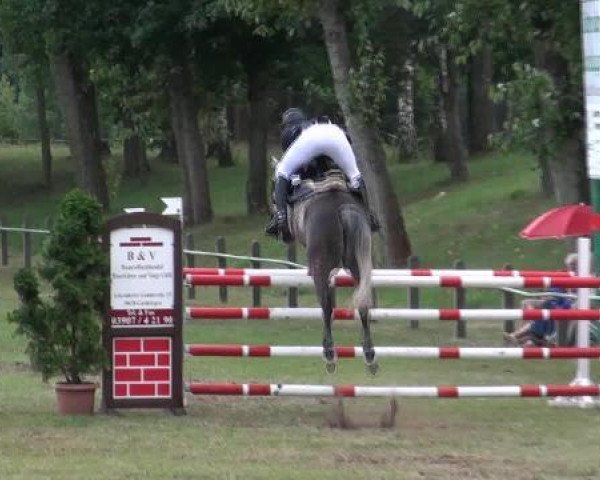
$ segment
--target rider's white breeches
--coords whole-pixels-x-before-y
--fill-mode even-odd
[[[351,187],[356,188],[361,175],[358,169],[354,153],[345,133],[339,126],[332,124],[314,124],[305,129],[286,151],[276,169],[276,175],[289,179],[295,173],[314,158],[322,155],[329,156],[350,180]]]

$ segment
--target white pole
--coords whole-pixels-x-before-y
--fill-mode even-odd
[[[578,276],[589,276],[591,268],[591,240],[587,237],[580,237],[577,242],[578,256]],[[600,405],[599,398],[588,396],[583,396],[567,397],[561,396],[549,401],[549,404],[555,406],[588,408]],[[588,386],[592,384],[590,378],[590,364],[589,359],[577,359],[577,366],[576,375],[570,385]],[[589,320],[577,321],[577,347],[589,347]],[[577,309],[590,309],[590,288],[578,288]]]
[[[591,239],[586,237],[580,237],[577,242],[578,250],[578,275],[583,276],[589,276],[591,268]],[[577,371],[575,383],[582,385],[587,385],[591,383],[589,377],[590,370],[589,367],[589,360],[584,360],[580,359],[577,363]],[[577,322],[577,347],[589,347],[589,320]],[[578,291],[577,305],[579,309],[590,309],[590,288],[580,288]]]
[[[600,131],[598,119],[600,115],[600,70],[598,62],[600,55],[600,0],[580,0],[584,82],[586,135],[586,151],[588,175],[592,184],[592,192],[600,177]],[[591,244],[590,239],[579,238],[578,243],[578,275],[589,274],[591,265]],[[598,403],[597,399],[587,396],[574,398],[570,400],[563,397],[559,397],[549,403],[553,405],[566,406],[591,407]],[[576,377],[572,383],[579,384],[585,384],[589,381],[589,362],[578,361]],[[578,322],[577,333],[577,345],[589,345],[589,322]],[[578,289],[578,306],[589,304],[589,288]]]

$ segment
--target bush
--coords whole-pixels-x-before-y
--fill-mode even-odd
[[[47,302],[41,299],[39,280],[31,269],[22,269],[14,276],[14,286],[22,305],[8,316],[9,321],[17,325],[17,332],[28,338],[27,351],[33,368],[40,372],[44,381],[62,373],[67,383],[82,383],[85,374],[99,373],[104,361],[104,353],[101,340],[102,317],[108,292],[108,280],[109,270],[106,255],[99,242],[102,225],[102,207],[98,202],[79,190],[74,190],[65,196],[59,208],[59,215],[53,230],[44,246],[39,274],[51,288],[51,301]]]

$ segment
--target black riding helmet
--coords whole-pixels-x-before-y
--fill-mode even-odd
[[[282,117],[282,127],[289,125],[295,124],[299,124],[307,120],[305,113],[301,109],[296,107],[292,107],[283,112]]]
[[[302,131],[307,122],[307,118],[304,112],[300,108],[292,107],[283,112],[282,117],[281,144],[284,151],[293,143]]]

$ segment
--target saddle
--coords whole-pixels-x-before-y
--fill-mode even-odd
[[[288,203],[293,204],[297,202],[306,200],[316,194],[333,191],[339,191],[346,192],[350,191],[346,178],[342,171],[338,169],[330,169],[317,178],[302,178],[299,176],[292,176],[292,189],[288,196]]]

